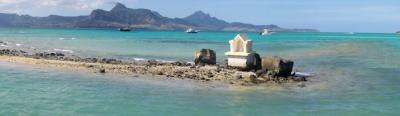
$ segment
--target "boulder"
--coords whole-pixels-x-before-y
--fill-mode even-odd
[[[272,57],[268,56],[265,56],[261,58],[262,60],[261,66],[262,64],[262,70],[265,70],[269,72],[271,71],[275,72],[276,76],[285,77],[290,76],[293,69],[294,62],[290,60],[286,60],[282,58],[276,56]]]
[[[194,55],[195,60],[194,61],[196,65],[215,65],[216,63],[216,54],[214,50],[208,49],[202,49],[200,50],[195,52]]]
[[[292,77],[293,81],[300,82],[307,81],[306,78],[307,77]]]
[[[106,70],[103,68],[101,68],[101,70],[100,68],[98,72],[101,73],[106,73]]]
[[[252,83],[255,83],[257,78],[257,75],[255,73],[251,72],[243,72],[241,76],[242,77],[244,81]]]
[[[256,71],[261,69],[262,67],[261,62],[261,58],[259,54],[255,53],[251,54],[250,54],[247,59],[248,59],[246,63],[246,69],[244,70],[251,71]]]

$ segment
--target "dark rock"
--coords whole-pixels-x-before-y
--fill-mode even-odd
[[[251,54],[247,57],[251,57],[247,59],[254,59],[252,60],[248,60],[246,63],[247,66],[246,66],[245,70],[250,71],[256,71],[261,69],[262,67],[261,63],[262,63],[260,55],[256,53],[252,54]]]
[[[99,73],[106,73],[106,70],[102,68],[103,69],[99,69]]]
[[[98,59],[96,58],[86,58],[82,60],[86,61],[84,62],[94,63],[98,62]]]
[[[57,52],[59,53],[56,53],[56,56],[65,56],[65,54],[61,53]]]
[[[87,68],[93,68],[95,66],[93,65],[88,65]]]
[[[195,52],[194,55],[195,61],[194,61],[196,65],[215,65],[216,63],[216,54],[214,50],[208,49],[202,49],[200,50]]]
[[[293,80],[297,82],[300,82],[307,81],[306,78],[307,77],[292,77]]]
[[[286,60],[279,57],[273,57],[265,56],[263,57],[262,58],[262,70],[272,71],[276,72],[276,76],[280,76],[285,77],[290,76],[293,69],[293,65],[294,65],[293,61],[289,60]]]
[[[158,70],[157,75],[163,75],[165,74],[161,71],[159,71]]]
[[[191,66],[191,64],[186,62],[178,61],[176,62],[171,63],[171,65],[180,66]]]
[[[56,53],[51,53],[48,55],[52,56],[56,56]]]
[[[155,60],[148,60],[147,63],[147,65],[151,66],[155,65],[159,65],[159,63]]]

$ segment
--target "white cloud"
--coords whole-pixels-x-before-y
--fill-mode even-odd
[[[115,1],[117,0],[0,0],[0,12],[14,13],[23,14],[44,15],[48,15],[52,13],[61,13],[58,11],[63,11],[67,13],[72,15],[73,13],[78,14],[79,14],[83,12],[88,12],[94,9],[103,8],[108,5],[109,6],[117,2]]]
[[[22,0],[0,0],[0,4],[7,4],[20,2]]]
[[[35,5],[37,6],[35,7],[59,7],[70,8],[78,10],[88,10],[97,8],[107,3],[109,1],[105,0],[38,0]]]

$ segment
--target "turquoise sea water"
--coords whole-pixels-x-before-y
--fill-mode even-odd
[[[311,78],[304,88],[283,86],[273,87],[239,88],[206,86],[189,81],[171,80],[166,81],[137,78],[126,76],[102,75],[82,73],[42,68],[18,64],[0,63],[0,115],[7,115],[235,115],[239,116],[246,115],[350,115],[400,115],[400,59],[400,36],[394,34],[376,33],[276,33],[270,36],[259,36],[255,33],[247,33],[254,42],[253,49],[262,55],[276,55],[295,60],[295,70],[315,73],[315,77]],[[33,29],[10,28],[0,28],[0,40],[10,43],[2,48],[20,47],[28,49],[37,48],[51,51],[62,50],[76,54],[91,56],[102,56],[129,59],[139,58],[165,60],[176,60],[191,61],[193,52],[197,49],[204,48],[210,48],[217,51],[219,61],[222,62],[224,58],[223,53],[230,49],[227,42],[235,36],[238,32],[204,32],[197,34],[187,34],[182,32],[148,31],[121,32],[104,29]]]

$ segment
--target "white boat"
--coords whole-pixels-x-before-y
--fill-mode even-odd
[[[263,32],[262,32],[259,34],[264,36],[265,35],[271,35],[273,33],[271,32],[267,29],[264,29]]]
[[[198,31],[193,29],[194,28],[190,28],[185,31],[187,33],[198,33]]]
[[[126,27],[124,28],[118,28],[118,30],[123,32],[127,32],[131,31],[131,29]]]

